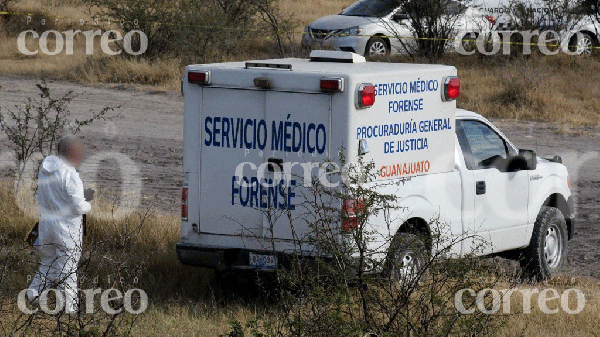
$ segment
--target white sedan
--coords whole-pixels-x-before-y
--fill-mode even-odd
[[[352,52],[367,56],[373,56],[408,52],[406,48],[414,48],[415,44],[414,33],[407,15],[403,14],[396,0],[362,0],[344,9],[340,14],[323,17],[311,23],[306,27],[302,40],[302,46],[306,47],[324,45],[329,46],[337,50]],[[466,38],[474,38],[481,34],[486,34],[490,32],[495,22],[493,17],[485,15],[476,8],[466,6],[458,1],[448,1],[449,15],[445,20],[452,20],[451,28],[453,32],[450,39],[458,38],[462,40]],[[455,42],[450,40],[450,46]]]

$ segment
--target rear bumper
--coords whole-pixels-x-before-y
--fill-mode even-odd
[[[277,262],[278,268],[284,268],[290,265],[291,260],[296,254],[259,250],[254,250],[239,248],[232,248],[209,246],[205,246],[182,243],[176,243],[176,250],[179,261],[184,264],[188,265],[204,267],[214,269],[218,271],[231,270],[248,270],[275,271],[272,269],[263,269],[250,266],[249,256],[251,252],[256,254],[273,255],[277,256]],[[314,256],[302,256],[302,258],[309,259],[314,259]]]

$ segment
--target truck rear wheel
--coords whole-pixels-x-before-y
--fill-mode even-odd
[[[566,262],[567,254],[567,229],[566,222],[560,210],[554,207],[543,207],[537,217],[529,246],[525,250],[520,262],[521,266],[526,274],[528,276],[536,278],[545,279],[558,274],[562,271]]]
[[[413,282],[419,282],[422,278],[428,262],[429,255],[427,251],[423,237],[419,235],[404,233],[399,233],[393,240],[390,246],[384,270],[384,275],[404,286],[413,284]]]

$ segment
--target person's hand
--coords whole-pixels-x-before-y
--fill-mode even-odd
[[[89,188],[84,190],[84,197],[87,202],[88,200],[88,202],[93,200],[95,191],[93,189]]]

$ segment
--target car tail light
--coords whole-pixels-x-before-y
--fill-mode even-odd
[[[358,104],[357,104],[359,108],[368,108],[374,105],[375,101],[375,86],[370,83],[366,83],[359,86],[357,98],[358,98]]]
[[[493,16],[486,15],[488,16],[484,16],[486,20],[488,20],[492,25],[496,25],[496,18]]]
[[[185,185],[182,188],[182,194],[181,211],[181,215],[182,221],[187,221],[188,219],[188,187],[189,186]]]
[[[197,72],[195,71],[191,71],[189,72],[188,73],[188,83],[192,83],[204,85],[210,84],[210,71]]]
[[[457,99],[460,95],[460,78],[453,76],[451,76],[446,78],[444,82],[443,101],[449,101]]]
[[[358,214],[365,211],[365,205],[364,200],[344,200],[342,207],[342,217],[343,217],[341,226],[342,232],[347,233],[357,229],[359,222],[358,218]]]
[[[343,78],[322,78],[320,81],[320,87],[321,91],[326,92],[343,92],[344,90],[344,83]]]

